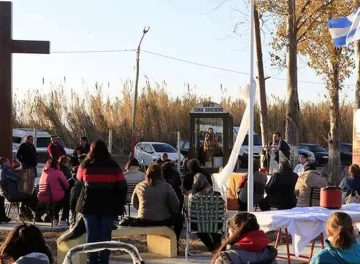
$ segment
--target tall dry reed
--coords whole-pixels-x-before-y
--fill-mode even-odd
[[[61,135],[68,146],[73,147],[77,144],[80,136],[87,136],[90,140],[99,139],[108,140],[108,132],[111,128],[113,132],[113,150],[117,153],[128,153],[130,148],[133,97],[132,82],[127,82],[123,85],[120,97],[110,100],[105,97],[101,85],[96,84],[94,93],[79,94],[76,90],[72,90],[70,94],[66,94],[64,86],[60,85],[48,93],[44,94],[39,91],[27,95],[26,99],[15,102],[13,114],[14,126],[21,127],[42,128]],[[137,139],[143,141],[162,141],[175,144],[176,138],[176,131],[180,131],[182,138],[187,139],[189,132],[189,112],[197,103],[205,101],[210,98],[198,96],[191,87],[187,85],[187,90],[181,97],[173,98],[168,95],[168,88],[165,82],[152,84],[148,80],[139,93],[136,121]],[[306,102],[301,104],[301,142],[310,142],[326,144],[329,127],[329,106],[327,102],[317,103]],[[269,120],[270,130],[284,132],[285,128],[285,114],[286,104],[283,98],[271,97],[269,107]],[[341,106],[341,142],[351,142],[352,136],[352,106],[343,102]],[[220,103],[233,114],[234,125],[239,125],[245,108],[245,103],[240,100],[236,100],[223,96]],[[260,134],[259,112],[256,108],[255,125],[255,131]]]

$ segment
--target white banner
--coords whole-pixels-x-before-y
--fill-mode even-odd
[[[247,134],[249,130],[250,124],[250,106],[249,102],[250,98],[250,84],[246,84],[240,91],[240,98],[246,102],[246,108],[243,115],[239,129],[237,137],[230,156],[228,162],[222,171],[218,174],[214,174],[214,187],[216,191],[220,191],[224,199],[226,199],[226,190],[227,188],[226,183],[229,178],[233,172],[237,162],[241,147]]]

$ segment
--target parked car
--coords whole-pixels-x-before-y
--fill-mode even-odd
[[[139,162],[146,166],[148,166],[152,163],[160,158],[163,153],[167,153],[168,157],[168,159],[172,161],[173,162],[177,163],[178,158],[178,154],[177,149],[170,145],[166,143],[160,142],[139,142],[135,147],[134,156]],[[182,167],[184,164],[185,159],[183,154],[180,154],[180,166]]]
[[[315,156],[315,164],[318,165],[324,165],[328,163],[329,154],[328,153],[321,145],[317,144],[304,143],[300,143],[299,146],[299,148],[313,152]]]
[[[190,149],[190,144],[189,140],[181,140],[180,143],[180,153],[186,157],[188,157],[188,156]],[[204,146],[204,140],[200,140],[199,145],[200,148],[203,148]]]
[[[304,154],[304,153],[308,155],[308,163],[315,163],[316,161],[314,153],[310,151],[303,149],[299,148],[298,150],[298,154],[300,155]]]
[[[341,161],[343,165],[351,165],[352,163],[352,144],[350,143],[341,143],[340,148],[340,155]]]
[[[248,163],[248,154],[249,150],[248,143],[249,145],[248,139],[249,141],[248,134],[247,134],[240,149],[239,156],[241,163],[240,163],[242,167],[246,167],[247,169]],[[254,133],[253,140],[254,145],[253,146],[253,157],[256,159],[260,159],[260,155],[263,148],[261,138],[258,134]],[[234,136],[236,135],[237,137],[238,127],[236,131],[236,126],[234,129]]]

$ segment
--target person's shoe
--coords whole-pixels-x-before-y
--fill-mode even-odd
[[[60,220],[60,223],[59,221],[58,226],[68,226],[68,224],[66,220]]]

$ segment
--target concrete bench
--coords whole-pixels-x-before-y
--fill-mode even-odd
[[[164,226],[160,226],[158,227],[118,227],[118,229],[112,231],[112,239],[121,241],[121,237],[128,236],[147,235],[147,242],[148,252],[170,258],[174,258],[177,257],[177,243],[176,236],[174,232],[171,228]],[[78,245],[86,243],[86,234],[74,239],[64,241],[59,244],[59,239],[57,242],[57,263],[60,264],[62,263],[68,251],[72,248]],[[86,254],[79,254],[74,257],[74,264],[81,264],[86,263]]]

